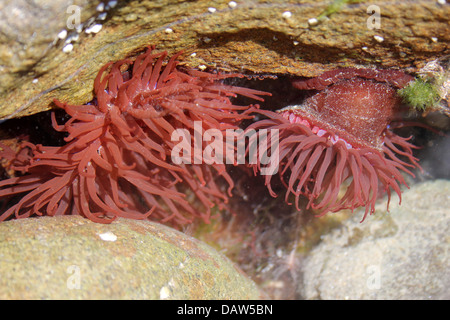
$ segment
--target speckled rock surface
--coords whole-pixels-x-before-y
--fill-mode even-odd
[[[255,284],[244,275],[226,258],[208,246],[193,238],[165,226],[147,221],[137,221],[121,219],[109,225],[97,224],[81,217],[66,216],[26,219],[0,223],[0,299],[258,299],[262,297]]]
[[[235,72],[291,75],[313,77],[333,68],[357,66],[393,68],[401,68],[413,72],[424,66],[426,62],[450,54],[448,44],[450,40],[448,29],[450,5],[427,0],[407,1],[376,0],[343,5],[339,11],[330,15],[320,24],[309,24],[310,19],[317,17],[327,9],[331,1],[304,0],[300,2],[280,0],[260,1],[235,1],[236,6],[230,6],[230,0],[201,0],[195,1],[173,0],[158,1],[148,0],[121,1],[103,17],[104,12],[96,12],[97,1],[76,1],[88,5],[80,11],[83,16],[80,21],[85,24],[92,18],[103,27],[97,32],[87,33],[83,31],[78,34],[75,27],[67,28],[68,36],[58,41],[58,34],[71,16],[65,10],[51,11],[42,10],[37,6],[24,14],[40,17],[39,22],[41,26],[49,26],[44,32],[33,27],[23,30],[22,34],[32,34],[36,30],[36,37],[46,36],[42,44],[31,44],[27,51],[38,51],[28,59],[27,67],[18,71],[13,68],[0,69],[0,78],[12,80],[0,83],[0,119],[21,117],[54,107],[52,103],[54,98],[74,104],[86,103],[92,99],[92,83],[102,64],[135,55],[149,45],[156,45],[159,50],[168,50],[170,54],[184,49],[183,64],[194,68],[203,65],[216,69]],[[378,28],[372,25],[374,11],[369,10],[371,5],[376,5],[381,19]],[[0,56],[11,55],[9,42],[5,42]],[[64,50],[68,40],[71,46],[69,50]],[[50,28],[49,20],[54,24],[59,28]]]
[[[298,284],[301,295],[307,299],[450,299],[450,180],[436,180],[416,185],[404,193],[401,207],[393,200],[390,207],[390,213],[386,214],[385,203],[378,206],[375,216],[370,217],[365,222],[359,223],[360,214],[356,214],[339,228],[324,236],[322,243],[313,250],[303,266],[303,283]]]
[[[2,0],[0,6],[0,114],[8,113],[14,111],[15,102],[2,99],[15,91],[20,96],[14,95],[17,99],[21,100],[20,95],[25,96],[40,88],[39,84],[34,80],[47,73],[52,74],[55,66],[61,63],[53,54],[59,33],[67,28],[67,24],[73,21],[75,10],[81,23],[87,20],[96,12],[97,0],[41,0],[37,1],[15,0]],[[48,59],[49,54],[53,58]],[[60,40],[61,45],[65,42]],[[46,84],[51,86],[51,82]]]

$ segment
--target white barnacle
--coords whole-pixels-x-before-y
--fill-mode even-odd
[[[101,20],[105,20],[107,16],[107,12],[104,12],[100,13],[97,17],[97,19]]]
[[[163,286],[160,290],[160,298],[161,300],[168,299],[170,296],[170,290],[167,286]]]
[[[93,33],[97,33],[102,29],[102,25],[100,24],[95,24],[91,26],[84,31],[88,34]]]
[[[319,22],[318,19],[314,18],[310,18],[309,20],[308,18],[308,23],[310,26],[314,26],[318,25]]]
[[[293,14],[289,11],[286,11],[282,13],[282,17],[285,19],[289,19],[292,15]]]
[[[96,8],[96,10],[100,12],[104,11],[105,7],[105,4],[102,2],[98,4]]]
[[[110,10],[108,9],[113,8],[117,5],[118,1],[116,0],[111,0],[113,1],[109,1],[106,6],[106,10]]]
[[[98,234],[99,237],[104,241],[115,242],[117,239],[117,237],[113,232],[109,231],[107,232]]]
[[[72,51],[73,49],[73,45],[70,43],[69,43],[65,45],[62,50],[64,53],[68,53]]]
[[[379,43],[381,43],[385,40],[384,39],[383,37],[378,35],[374,35],[374,37],[373,37],[375,40],[376,41]]]
[[[58,33],[57,37],[62,40],[66,38],[67,34],[67,30],[65,29],[64,29]]]

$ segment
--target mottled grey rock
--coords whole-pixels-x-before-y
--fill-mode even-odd
[[[363,223],[359,223],[361,212],[357,213],[339,228],[324,236],[322,243],[312,251],[303,268],[303,283],[299,289],[301,295],[307,299],[450,299],[450,262],[449,255],[450,233],[450,180],[437,180],[419,184],[404,192],[401,207],[396,202],[396,196],[391,200],[390,213],[386,213],[386,203],[379,205],[374,215],[367,218]]]
[[[207,245],[187,235],[162,225],[148,221],[139,221],[120,219],[109,225],[94,223],[84,218],[73,216],[47,217],[17,220],[0,223],[0,299],[260,299],[261,294],[254,282],[249,279],[226,258]]]

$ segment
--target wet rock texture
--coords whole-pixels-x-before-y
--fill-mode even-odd
[[[334,231],[324,236],[323,241],[310,253],[303,266],[303,282],[299,282],[299,292],[305,299],[450,299],[450,223],[449,219],[450,191],[450,183],[447,179],[418,184],[404,193],[402,205],[391,203],[390,213],[386,213],[385,203],[379,205],[376,213],[365,222],[359,223],[357,214]]]
[[[0,299],[259,299],[263,297],[254,283],[250,280],[226,258],[205,244],[184,234],[159,224],[146,221],[137,221],[121,219],[109,225],[97,224],[81,217],[65,216],[63,217],[47,217],[9,221],[0,224]]]
[[[209,1],[120,1],[112,8],[106,10],[109,1],[104,1],[99,10],[100,1],[5,1],[1,4],[0,35],[1,84],[0,93],[0,119],[19,117],[51,108],[53,98],[78,104],[88,102],[92,97],[93,80],[99,69],[105,62],[135,55],[151,43],[171,53],[181,50],[185,51],[184,63],[192,67],[203,65],[226,71],[304,76],[316,76],[324,71],[345,66],[366,66],[394,67],[415,71],[428,61],[449,54],[448,41],[449,5],[423,0],[411,2],[391,1],[366,1],[362,3],[346,4],[319,24],[311,24],[309,19],[317,17],[328,7],[329,1],[306,0],[299,3],[289,3],[283,0],[259,1],[236,1],[236,6],[230,6],[229,0]],[[73,27],[67,27],[68,22],[73,22],[73,11],[68,11],[69,2],[80,8],[80,22],[84,24],[80,33]],[[380,16],[379,25],[374,24],[373,10],[368,10],[371,4],[377,5]],[[67,32],[66,38],[58,40],[58,35],[65,28]],[[10,20],[28,22],[19,28]],[[69,38],[73,48],[63,52]],[[95,24],[102,25],[101,29],[87,27]]]

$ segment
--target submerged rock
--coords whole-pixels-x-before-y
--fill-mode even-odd
[[[249,279],[226,258],[207,245],[189,236],[165,226],[148,221],[139,221],[120,219],[109,225],[98,224],[77,216],[63,216],[61,217],[45,217],[16,220],[0,223],[0,299],[258,299],[262,297],[254,282]]]

